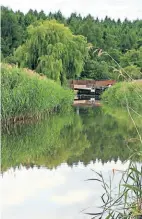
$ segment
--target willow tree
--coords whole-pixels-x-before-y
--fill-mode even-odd
[[[85,37],[81,36],[77,36],[73,35],[69,28],[64,26],[63,24],[59,24],[58,22],[54,20],[49,21],[40,21],[36,22],[28,27],[28,38],[26,42],[16,50],[15,55],[21,67],[27,67],[42,73],[46,75],[50,78],[60,82],[63,84],[65,83],[66,79],[78,77],[83,69],[84,61],[87,55],[87,41]]]

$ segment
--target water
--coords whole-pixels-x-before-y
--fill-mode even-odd
[[[8,127],[3,130],[2,141],[2,172],[1,176],[2,188],[1,192],[2,196],[2,219],[35,219],[44,218],[56,219],[54,218],[62,219],[67,218],[72,219],[87,219],[91,217],[83,213],[86,212],[97,212],[101,210],[96,207],[102,204],[100,198],[102,194],[103,190],[100,183],[96,181],[85,181],[96,176],[92,169],[98,172],[102,172],[107,183],[109,176],[113,175],[113,169],[124,170],[128,167],[129,163],[128,158],[131,154],[130,148],[134,147],[136,151],[140,145],[134,125],[126,115],[117,111],[113,116],[103,111],[101,107],[89,108],[78,108],[78,107],[68,113],[63,113],[45,118],[40,121],[29,121],[24,124],[18,124],[13,127]],[[118,170],[114,175],[114,185],[116,185],[121,177],[121,173]]]

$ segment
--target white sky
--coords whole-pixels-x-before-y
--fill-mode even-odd
[[[104,18],[106,15],[112,18],[116,19],[120,18],[122,20],[126,18],[130,20],[138,19],[142,19],[142,0],[38,0],[40,1],[34,0],[23,0],[25,1],[17,0],[1,0],[1,5],[8,6],[14,10],[20,10],[24,12],[26,12],[30,9],[35,9],[38,11],[42,10],[46,12],[46,13],[51,12],[49,11],[54,12],[60,10],[67,18],[72,12],[76,12],[79,13],[83,16],[84,16],[90,13],[91,15],[95,17]]]
[[[52,170],[42,167],[40,169],[36,167],[28,169],[28,171],[25,167],[17,168],[14,172],[13,168],[10,169],[3,174],[3,177],[0,177],[1,183],[1,194],[2,218],[9,219],[32,219],[30,218],[38,219],[40,218],[45,219],[49,218],[56,219],[73,219],[88,219],[91,217],[84,216],[83,213],[78,213],[82,210],[93,205],[92,210],[88,209],[91,211],[95,211],[95,206],[102,206],[99,198],[102,194],[103,190],[101,184],[96,181],[89,182],[84,180],[96,177],[95,173],[90,169],[93,169],[98,172],[102,171],[104,177],[106,182],[109,178],[110,174],[112,177],[112,169],[124,170],[128,169],[129,161],[123,164],[118,160],[116,163],[113,161],[102,164],[101,161],[91,162],[86,167],[81,162],[74,166],[70,167],[66,164],[62,164],[57,168]],[[120,172],[116,171],[114,175],[113,186],[115,187],[118,183],[122,176]]]

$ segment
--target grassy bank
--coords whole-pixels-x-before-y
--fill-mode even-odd
[[[26,69],[19,68],[10,65],[2,64],[1,69],[1,79],[2,85],[1,89],[2,95],[1,102],[2,100],[2,109],[1,107],[2,120],[6,121],[11,120],[24,119],[33,116],[37,116],[44,112],[48,113],[52,112],[56,109],[61,109],[64,105],[64,107],[68,107],[72,103],[74,96],[72,91],[63,88],[58,84],[53,81],[48,79],[44,76],[42,76],[30,70]]]
[[[131,110],[136,113],[141,113],[142,111],[142,81],[135,81],[131,82],[121,82],[116,84],[107,90],[103,93],[102,98],[105,104],[106,105],[112,109],[117,107],[122,109],[123,108],[129,110]]]
[[[121,82],[116,84],[104,92],[102,96],[102,99],[104,103],[103,106],[105,112],[113,116],[118,119],[123,123],[128,124],[128,127],[132,126],[134,127],[136,132],[137,132],[137,137],[135,138],[139,141],[140,145],[139,149],[137,151],[133,150],[132,150],[131,154],[138,155],[141,161],[142,157],[142,113],[142,81],[132,81],[130,82]]]

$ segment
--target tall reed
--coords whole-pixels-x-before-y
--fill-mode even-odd
[[[68,106],[72,104],[74,97],[73,92],[67,89],[65,89],[58,84],[53,81],[30,70],[26,69],[17,68],[16,66],[6,65],[8,64],[2,64],[1,71],[2,77],[1,75],[2,84],[1,89],[2,87],[2,120],[8,120],[13,119],[14,121],[18,118],[25,118],[33,116],[37,116],[44,112],[51,112],[58,109],[61,109],[63,105]]]
[[[142,80],[141,82],[137,81],[129,82],[125,81],[127,82],[121,82],[117,83],[103,93],[102,98],[102,100],[106,103],[104,104],[110,107],[110,108],[114,108],[118,107],[120,108],[127,109],[127,101],[130,109],[136,111],[137,113],[141,113],[142,111]]]

